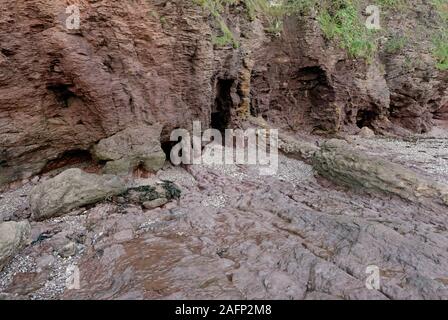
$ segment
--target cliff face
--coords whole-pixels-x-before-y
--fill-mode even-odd
[[[266,45],[262,55],[257,57],[257,62],[253,76],[253,107],[270,118],[277,119],[276,124],[297,130],[301,129],[310,130],[314,128],[332,132],[342,131],[355,132],[364,126],[368,126],[383,134],[392,133],[402,135],[409,131],[421,133],[432,129],[433,119],[448,120],[448,72],[437,68],[437,61],[432,52],[434,38],[446,22],[441,20],[436,8],[428,1],[405,1],[404,7],[390,8],[380,7],[380,24],[381,30],[377,32],[376,41],[377,49],[368,62],[362,59],[353,59],[333,41],[328,41],[321,30],[316,12],[298,17],[293,15],[285,21],[282,36]],[[373,1],[358,1],[360,8],[367,8]],[[448,11],[446,5],[441,10]]]
[[[212,44],[207,39],[210,32],[207,22],[198,7],[186,1],[169,2],[163,1],[80,1],[81,11],[81,30],[74,32],[65,29],[67,3],[63,1],[2,1],[1,41],[2,45],[1,92],[1,140],[3,165],[0,181],[13,180],[41,170],[47,162],[70,150],[86,150],[95,142],[133,124],[161,122],[165,125],[165,131],[190,124],[192,119],[197,118],[206,121],[210,116],[210,105],[212,93],[212,79],[217,68],[214,58]]]
[[[86,1],[0,0],[0,184],[28,177],[44,169],[48,163],[66,154],[89,150],[94,143],[130,126],[160,122],[163,126],[163,140],[168,142],[170,130],[178,127],[190,128],[193,120],[201,120],[203,124],[221,128],[228,125],[237,125],[249,113],[264,117],[280,128],[310,132],[317,129],[329,132],[345,131],[356,132],[360,127],[369,126],[380,132],[394,131],[401,132],[399,126],[418,131],[430,130],[433,115],[440,119],[447,119],[447,73],[436,70],[434,60],[424,47],[410,45],[405,55],[378,54],[370,64],[349,57],[345,51],[325,39],[315,17],[288,16],[284,24],[284,30],[278,38],[265,34],[262,19],[249,19],[244,13],[244,4],[231,5],[223,15],[239,46],[218,46],[213,44],[212,37],[217,32],[216,23],[210,13],[191,1],[180,0]],[[67,5],[76,3],[81,7],[81,29],[74,31],[65,28]],[[425,21],[424,13],[431,14],[427,6],[417,7],[406,18],[410,21]],[[400,18],[385,22],[393,28],[400,24]],[[409,67],[409,56],[418,64]]]

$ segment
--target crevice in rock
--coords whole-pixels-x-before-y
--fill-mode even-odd
[[[12,50],[6,48],[2,48],[0,49],[1,55],[2,53],[5,57],[9,57],[15,55],[15,52]]]
[[[296,75],[296,79],[300,84],[300,91],[303,91],[305,99],[308,99],[310,104],[310,111],[305,111],[310,113],[312,120],[313,127],[327,131],[332,131],[337,130],[339,123],[338,124],[339,119],[335,117],[334,104],[336,97],[336,93],[334,88],[330,82],[329,76],[326,71],[320,66],[310,66],[299,69]]]
[[[42,174],[71,165],[76,165],[82,163],[93,163],[92,157],[89,151],[77,149],[73,149],[75,150],[70,150],[65,152],[61,155],[55,159],[48,162],[45,167],[41,170],[40,174]]]
[[[5,159],[7,159],[7,151],[5,150],[0,150],[0,168],[5,167],[3,166],[7,166],[7,162],[9,162]]]
[[[231,110],[233,103],[232,104],[231,90],[234,83],[234,79],[218,79],[216,87],[216,96],[211,115],[211,127],[219,130],[223,133],[227,127],[228,128],[231,116]]]
[[[448,103],[438,108],[437,109],[437,105],[439,105],[439,101],[434,100],[431,100],[428,102],[428,106],[429,104],[431,110],[435,110],[432,113],[433,119],[438,120],[448,120]]]

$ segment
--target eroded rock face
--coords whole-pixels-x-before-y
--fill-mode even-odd
[[[44,182],[33,189],[30,195],[30,204],[32,212],[32,218],[35,220],[42,220],[53,217],[58,216],[85,205],[92,204],[102,200],[107,197],[117,195],[122,193],[127,190],[126,182],[122,179],[116,176],[110,175],[99,175],[86,173],[79,169],[69,169],[55,177]]]
[[[0,272],[8,261],[22,248],[26,245],[31,230],[30,225],[27,220],[20,222],[6,222],[0,223]]]
[[[311,131],[317,129],[329,132],[337,132],[343,130],[356,132],[359,126],[383,127],[387,118],[390,92],[378,62],[368,65],[362,59],[358,60],[349,57],[345,51],[325,40],[315,16],[301,17],[294,16],[286,19],[281,37],[274,39],[255,54],[256,63],[253,70],[252,107],[255,112],[284,129]],[[368,118],[363,115],[373,115]]]
[[[48,161],[59,157],[68,150],[87,150],[97,142],[131,126],[146,124],[163,123],[165,136],[175,127],[189,128],[193,119],[202,120],[204,124],[209,123],[211,105],[214,101],[212,79],[216,78],[216,70],[221,69],[219,56],[214,56],[210,28],[205,14],[199,6],[190,1],[146,1],[142,0],[130,2],[116,1],[57,1],[21,0],[17,1],[1,0],[0,36],[2,40],[0,59],[0,183],[17,180],[39,172]],[[66,8],[69,3],[79,3],[81,11],[81,30],[71,32],[65,28]],[[238,62],[230,61],[227,73],[237,75]],[[230,51],[230,55],[238,56],[238,51]]]
[[[161,126],[157,125],[155,126],[140,126],[133,128],[129,128],[101,141],[92,148],[92,153],[95,158],[102,161],[108,161],[102,171],[107,174],[127,174],[141,164],[147,171],[153,172],[157,171],[163,166],[166,157],[161,147],[160,138]]]

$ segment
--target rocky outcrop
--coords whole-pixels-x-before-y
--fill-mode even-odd
[[[88,174],[79,169],[69,169],[55,177],[44,182],[39,185],[32,190],[30,196],[30,204],[32,212],[32,218],[35,220],[43,220],[61,215],[79,207],[95,203],[109,197],[123,193],[127,189],[126,182],[117,176],[107,175],[100,176],[95,174]]]
[[[160,145],[160,138],[161,126],[140,126],[133,128],[129,128],[101,141],[93,147],[92,152],[93,156],[98,160],[107,162],[103,170],[105,174],[127,174],[140,165],[148,171],[153,172],[157,171],[163,166],[166,157]]]
[[[28,238],[30,234],[30,225],[27,220],[20,222],[6,222],[0,223],[0,272],[11,258],[22,248],[27,244]]]
[[[94,204],[106,199],[110,200],[114,199],[118,202],[139,205],[148,208],[155,208],[163,205],[172,200],[180,198],[181,192],[176,185],[169,181],[155,182],[134,187],[123,178],[113,175],[106,174],[104,175],[90,174],[78,169],[68,169],[55,177],[45,181],[37,186],[31,191],[29,199],[32,213],[32,219],[39,221],[59,216],[84,206]]]
[[[436,182],[400,165],[378,157],[373,157],[362,153],[349,146],[347,142],[333,139],[325,142],[319,151],[314,154],[313,165],[316,171],[321,175],[329,179],[354,188],[358,187],[397,195],[405,199],[416,202],[427,203],[435,202],[444,205],[448,206],[448,185],[443,184]]]
[[[17,1],[1,0],[0,34],[1,43],[0,64],[0,184],[28,177],[39,172],[48,162],[64,155],[67,151],[88,150],[97,142],[127,128],[147,124],[161,123],[164,127],[163,134],[166,141],[171,130],[177,127],[190,128],[193,119],[201,120],[205,125],[210,123],[211,108],[215,99],[214,80],[221,74],[238,75],[238,51],[223,51],[223,55],[236,57],[225,67],[221,66],[219,54],[214,54],[211,39],[211,28],[207,18],[208,14],[192,1],[180,1],[138,0],[130,3],[116,0],[110,1],[59,1],[21,0]],[[66,9],[69,3],[80,5],[81,21],[79,30],[66,30]]]
[[[370,138],[374,138],[375,136],[375,134],[373,130],[367,127],[363,127],[359,133],[358,134],[360,137],[369,139]]]
[[[141,186],[129,188],[122,196],[126,201],[126,202],[141,206],[147,209],[153,209],[162,206],[170,201],[174,199],[179,199],[181,194],[180,189],[176,185],[169,181],[165,181],[158,183],[150,184],[146,184]]]

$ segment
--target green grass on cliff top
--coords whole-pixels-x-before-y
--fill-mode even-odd
[[[440,29],[433,38],[433,44],[434,46],[433,51],[433,55],[437,61],[437,68],[441,70],[448,70],[448,0],[432,0],[432,3],[440,17],[441,22],[440,25]]]
[[[365,25],[366,17],[361,14],[367,2],[358,0],[279,0],[275,1],[263,0],[192,0],[211,13],[216,20],[220,30],[219,34],[213,37],[214,44],[220,46],[231,45],[236,48],[240,45],[227,25],[222,15],[227,5],[243,4],[251,21],[260,13],[269,18],[272,25],[266,29],[275,33],[281,32],[283,16],[291,14],[300,14],[307,15],[313,10],[317,16],[320,27],[325,37],[347,51],[350,56],[356,58],[363,58],[370,62],[378,50],[379,39],[383,34],[377,30],[368,29]],[[440,16],[441,23],[439,30],[433,37],[433,55],[437,61],[437,67],[441,70],[448,70],[448,0],[431,0],[432,5]],[[377,5],[386,10],[405,10],[409,3],[405,0],[372,0],[372,4]],[[397,48],[388,48],[393,52]]]

